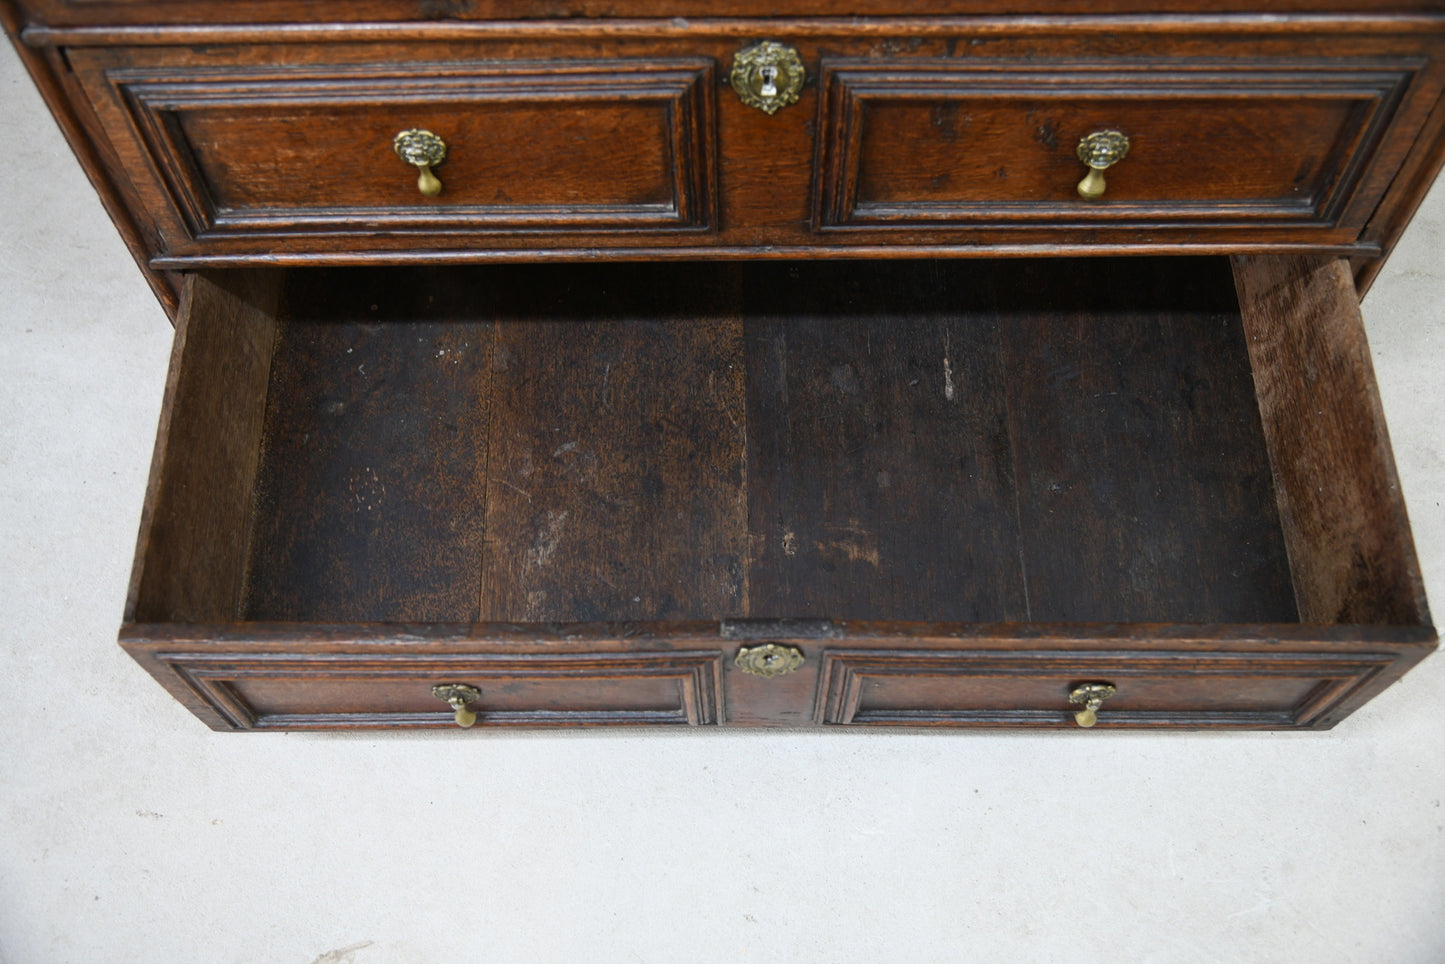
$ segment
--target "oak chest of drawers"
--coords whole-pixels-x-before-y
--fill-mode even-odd
[[[5,24],[178,330],[121,644],[185,705],[216,729],[624,724],[1329,727],[1395,680],[1435,645],[1356,304],[1445,157],[1445,17],[1432,3],[1302,0],[1273,4],[1174,2],[663,4],[654,0],[314,5],[275,0],[5,0]]]

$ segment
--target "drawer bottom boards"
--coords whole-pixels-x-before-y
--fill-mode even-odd
[[[122,643],[186,705],[217,729],[452,725],[452,708],[430,693],[437,683],[474,686],[478,726],[630,724],[1076,725],[1069,693],[1083,682],[1108,682],[1116,691],[1098,711],[1098,726],[1328,727],[1390,683],[1435,645],[1346,265],[1322,259],[1240,258],[1019,261],[555,265],[221,272],[191,277],[177,341]],[[736,657],[768,645],[803,662],[784,675],[749,674]]]

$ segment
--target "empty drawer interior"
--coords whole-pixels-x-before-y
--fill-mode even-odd
[[[1294,434],[1288,410],[1263,414],[1231,264],[1227,259],[492,266],[217,273],[195,278],[184,320],[129,616],[133,622],[529,622],[762,618],[963,622],[1419,622],[1424,616],[1405,529],[1377,534],[1377,519],[1353,518],[1369,538],[1337,531],[1357,557],[1343,562],[1295,529],[1331,524],[1279,494],[1293,482],[1270,436]]]

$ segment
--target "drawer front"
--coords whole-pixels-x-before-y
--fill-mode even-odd
[[[463,684],[476,688],[482,695],[467,707],[477,714],[476,727],[660,724],[696,725],[722,722],[721,655],[713,651],[509,656],[426,656],[158,653],[155,662],[174,672],[214,716],[212,725],[224,729],[293,729],[383,727],[456,727],[451,707],[431,694],[435,684]]]
[[[166,33],[124,47],[78,46],[65,51],[102,139],[99,148],[152,267],[172,269],[245,263],[583,258],[915,255],[1328,249],[1369,258],[1388,246],[1437,162],[1441,132],[1434,115],[1445,84],[1445,32],[1416,25],[1361,24],[1359,29],[1228,19],[1206,32],[1145,21],[979,23],[959,17],[913,36],[895,25],[819,20],[758,32],[744,22],[633,23],[620,32],[593,21],[478,30],[438,27],[341,41],[325,32]],[[769,35],[794,50],[807,75],[796,102],[769,114],[745,103],[728,87],[740,52]],[[448,145],[436,198],[419,193],[416,173],[392,153],[394,135],[409,128],[432,131]],[[1129,153],[1105,172],[1104,196],[1087,202],[1075,190],[1087,170],[1075,154],[1081,137],[1115,130],[1129,137]]]
[[[933,652],[900,650],[829,652],[824,657],[816,720],[826,724],[862,724],[1016,726],[1076,726],[1070,693],[1083,683],[1106,682],[1117,690],[1098,710],[1098,726],[1288,728],[1333,724],[1327,714],[1389,666],[1393,657],[1377,654],[1146,653],[1063,653]]]
[[[997,64],[980,67],[928,60],[882,65],[844,61],[824,64],[817,224],[821,228],[956,227],[995,224],[1078,226],[1180,225],[1333,227],[1337,225],[1420,63],[1397,61],[1239,68],[1187,62],[1100,64]],[[1076,154],[1082,138],[1101,131],[1120,131],[1128,140],[1127,154],[1106,171],[1103,197],[1086,201],[1076,188],[1088,170]]]
[[[165,202],[190,236],[170,241],[173,254],[213,239],[277,236],[354,236],[418,234],[438,239],[495,232],[707,231],[715,220],[711,60],[291,66],[285,67],[127,67],[89,72],[93,83],[104,83],[124,110],[126,136],[138,143]],[[443,187],[435,198],[422,195],[418,172],[392,149],[396,134],[411,129],[430,131],[445,144],[445,157],[432,171]]]

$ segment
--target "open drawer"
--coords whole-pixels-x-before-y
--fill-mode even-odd
[[[1092,682],[1115,690],[1097,710],[1098,726],[1328,727],[1388,685],[1435,646],[1346,262],[1324,259],[1217,259],[556,265],[217,272],[189,277],[121,642],[202,720],[219,729],[452,725],[453,709],[432,688],[465,685],[479,725],[762,724],[1076,725],[1071,693]]]

